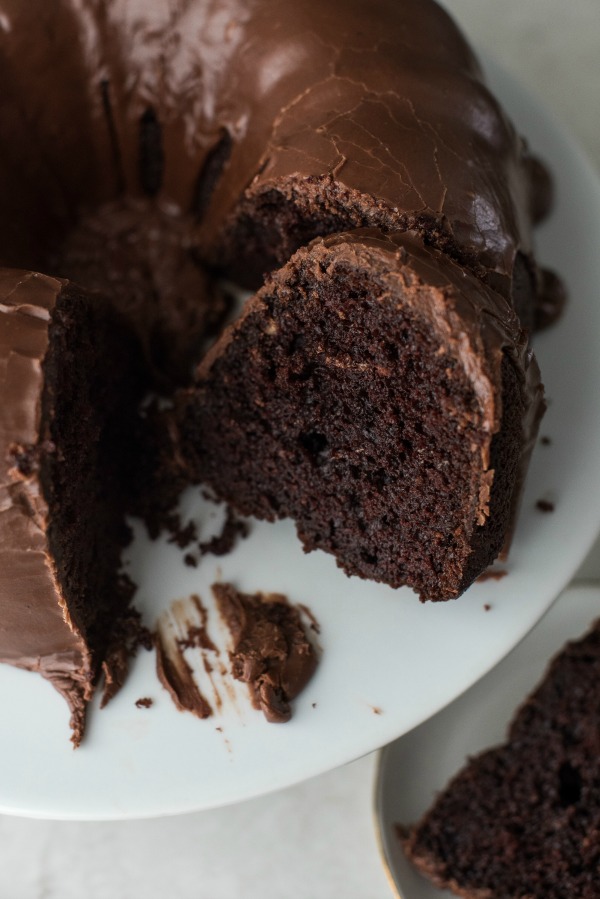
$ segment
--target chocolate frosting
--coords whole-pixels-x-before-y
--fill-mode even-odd
[[[248,684],[254,706],[262,710],[267,720],[276,723],[287,722],[291,716],[290,702],[302,691],[314,673],[317,663],[316,653],[304,630],[299,612],[284,596],[277,594],[260,594],[250,595],[239,592],[230,584],[215,584],[212,588],[220,615],[230,631],[232,642],[230,657],[233,677]]]
[[[0,655],[0,660],[41,673],[64,695],[71,709],[74,742],[78,742],[83,725],[85,701],[91,694],[90,656],[84,642],[70,619],[48,548],[46,535],[48,511],[38,475],[36,455],[43,450],[45,426],[42,404],[43,388],[43,362],[48,345],[48,330],[51,314],[64,282],[34,273],[1,269],[0,274],[0,462]],[[18,457],[32,459],[29,465],[17,467]]]
[[[200,690],[196,682],[191,668],[185,659],[181,647],[177,646],[175,641],[168,642],[159,631],[156,641],[156,667],[158,679],[165,688],[179,711],[187,711],[202,719],[212,716],[212,708]]]
[[[162,614],[159,620],[155,636],[156,658],[156,668],[158,679],[169,694],[176,708],[180,711],[187,711],[202,719],[209,717],[213,714],[213,709],[198,685],[191,667],[185,657],[184,651],[196,646],[200,651],[205,672],[209,673],[211,666],[208,656],[219,652],[207,633],[208,614],[199,597],[193,595],[186,599],[173,601],[167,611]],[[216,694],[217,707],[220,703],[220,697]]]
[[[531,256],[531,218],[545,212],[548,186],[539,166],[531,165],[525,146],[484,83],[477,60],[449,16],[431,0],[380,0],[366,8],[363,0],[325,3],[320,0],[226,0],[180,4],[139,0],[66,0],[52,5],[1,0],[0,74],[8,88],[0,113],[0,128],[10,115],[15,148],[4,149],[2,186],[14,238],[4,244],[3,260],[16,264],[48,244],[49,236],[66,232],[81,212],[119,197],[147,197],[169,213],[194,214],[199,221],[195,237],[200,252],[216,264],[229,262],[226,236],[247,204],[274,189],[290,192],[311,183],[338,224],[330,223],[329,230],[368,224],[387,228],[419,228],[433,242],[484,272],[496,288],[510,294],[515,263],[520,254],[527,258],[533,283],[538,280]],[[33,219],[41,234],[31,238],[21,223]],[[311,237],[324,227],[316,222]],[[340,190],[333,201],[332,183]]]

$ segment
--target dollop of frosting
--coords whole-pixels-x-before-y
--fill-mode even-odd
[[[289,721],[291,715],[290,702],[303,690],[316,669],[317,659],[315,649],[306,636],[299,611],[284,596],[277,594],[246,594],[238,591],[230,584],[216,583],[212,588],[218,610],[230,632],[232,640],[230,656],[233,677],[248,684],[254,706],[262,710],[268,721],[277,723]]]

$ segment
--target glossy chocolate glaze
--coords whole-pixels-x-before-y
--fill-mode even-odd
[[[319,0],[211,0],[181,4],[140,0],[63,0],[58,6],[0,0],[2,67],[11,89],[2,109],[17,103],[23,119],[18,144],[35,142],[41,178],[51,194],[41,207],[54,222],[53,235],[69,228],[82,210],[119,197],[150,196],[159,207],[197,216],[196,241],[201,254],[216,264],[232,264],[227,241],[241,215],[275,188],[289,197],[310,183],[337,221],[329,230],[366,225],[423,231],[430,240],[474,267],[508,296],[518,254],[528,259],[533,293],[537,288],[537,272],[531,258],[531,217],[543,208],[540,168],[530,165],[524,144],[483,82],[478,63],[450,17],[431,0],[378,0],[366,10],[363,0],[324,3]],[[13,172],[10,208],[23,210],[39,199],[39,184],[27,187],[24,207],[19,163]],[[23,264],[11,249],[10,264]]]
[[[36,455],[42,451],[47,427],[42,404],[44,383],[42,366],[48,346],[48,328],[52,312],[64,282],[38,274],[2,269],[0,275],[0,452],[0,660],[39,672],[50,681],[66,699],[71,710],[75,742],[79,738],[83,725],[85,701],[91,696],[91,658],[84,641],[70,619],[47,543],[48,508],[41,487]],[[30,457],[30,464],[17,467],[18,458]]]

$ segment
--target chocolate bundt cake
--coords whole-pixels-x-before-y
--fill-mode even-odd
[[[92,695],[101,664],[112,687],[121,676],[118,641],[135,626],[136,615],[130,608],[131,586],[118,572],[121,551],[128,538],[124,515],[133,471],[136,411],[144,386],[141,352],[127,326],[100,297],[92,297],[73,284],[34,273],[2,269],[0,277],[0,660],[42,673],[70,704],[74,743],[78,745],[83,732],[86,704]]]
[[[597,899],[600,881],[600,809],[598,805],[600,782],[600,627],[597,623],[584,638],[568,644],[552,663],[542,682],[520,708],[510,727],[506,744],[473,757],[438,797],[419,825],[399,832],[407,854],[422,873],[440,887],[468,899]]]
[[[286,262],[294,251],[317,236],[363,227],[416,232],[514,302],[524,327],[532,325],[543,283],[532,253],[531,223],[548,209],[549,180],[484,84],[478,63],[455,24],[433,0],[347,0],[342,4],[303,0],[287,5],[278,0],[197,0],[181,5],[123,0],[46,3],[0,0],[3,96],[0,108],[0,132],[12,136],[2,147],[0,181],[3,197],[1,263],[90,277],[94,285],[118,291],[126,308],[145,296],[147,327],[160,345],[153,361],[166,368],[194,355],[206,324],[198,311],[206,300],[200,258],[245,285],[259,286],[264,272]],[[176,312],[181,313],[164,346],[161,336]]]
[[[127,0],[0,0],[0,238],[0,266],[41,271],[77,282],[92,292],[78,306],[85,311],[97,296],[97,317],[106,314],[105,293],[136,329],[153,382],[163,393],[190,382],[192,364],[200,359],[207,340],[220,330],[229,305],[213,286],[218,274],[253,288],[280,265],[234,329],[223,336],[201,369],[197,386],[182,394],[167,432],[177,435],[175,482],[205,480],[235,506],[264,517],[294,516],[305,546],[329,549],[347,571],[395,584],[410,583],[430,599],[456,596],[508,542],[522,477],[543,401],[523,330],[556,314],[556,282],[539,271],[532,252],[531,225],[549,209],[549,181],[485,85],[477,61],[454,23],[433,0],[346,0],[327,4],[317,0],[190,0],[186,2]],[[104,634],[113,613],[102,601],[95,607],[97,571],[89,583],[82,564],[71,594]],[[99,327],[111,349],[96,360],[107,391],[128,379],[114,336]],[[87,685],[104,650],[83,635],[78,681]],[[116,528],[102,567],[116,566],[122,498],[104,498]],[[66,351],[85,368],[80,329],[62,329]],[[19,305],[37,307],[26,286],[64,282],[22,277]],[[100,479],[103,463],[90,451],[85,477]],[[113,415],[107,394],[91,415],[106,423]],[[137,381],[134,375],[121,400],[132,412]],[[6,604],[22,605],[22,589],[14,586]],[[234,470],[237,458],[244,458],[245,483]],[[57,296],[85,293],[68,286],[56,288]],[[164,448],[152,447],[149,457],[164,460]],[[19,443],[18,430],[6,434],[7,444]],[[415,555],[416,531],[427,536]],[[14,659],[25,658],[15,637]]]
[[[426,599],[448,599],[461,593],[500,553],[509,531],[542,406],[539,372],[513,308],[508,301],[439,251],[425,246],[413,233],[386,235],[365,229],[318,240],[295,254],[246,305],[240,319],[226,331],[198,368],[198,384],[181,397],[183,453],[195,474],[246,515],[293,518],[305,548],[332,551],[346,572],[396,585],[410,584]]]

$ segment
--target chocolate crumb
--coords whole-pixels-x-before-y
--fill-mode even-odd
[[[197,530],[194,522],[190,522],[183,527],[177,525],[174,518],[171,523],[171,534],[168,541],[169,543],[177,545],[180,549],[185,549],[197,540]]]
[[[491,605],[486,603],[483,607],[486,612],[490,611],[492,607]]]
[[[247,523],[238,518],[232,510],[228,507],[225,521],[221,533],[207,541],[198,543],[198,548],[201,555],[210,554],[217,556],[222,556],[228,554],[234,547],[238,537],[243,539],[248,536],[249,531]]]
[[[140,614],[132,605],[114,627],[102,666],[102,671],[104,675],[104,683],[100,707],[104,708],[122,687],[128,671],[130,660],[136,655],[139,648],[150,650],[154,643],[154,636],[142,623]],[[119,582],[119,588],[123,596],[130,596],[135,589],[134,585],[126,575],[121,575]]]
[[[138,699],[135,704],[137,708],[150,708],[153,704],[154,700],[148,697],[144,697]]]
[[[198,540],[197,527],[192,521],[183,528],[178,522],[175,515],[170,520],[169,529],[172,533],[168,541],[177,545],[182,549],[186,549],[194,544],[200,556],[211,554],[217,556],[222,556],[231,552],[239,538],[243,539],[248,536],[249,528],[247,522],[238,518],[228,506],[225,520],[220,533],[205,541]],[[188,552],[184,555],[183,562],[190,567],[197,567],[200,560],[197,555],[192,552]]]
[[[545,446],[548,446],[552,444],[552,441],[550,437],[546,436],[542,436],[540,440],[541,444]]]
[[[537,500],[536,507],[540,512],[548,513],[555,511],[555,505],[551,502],[543,499]]]

